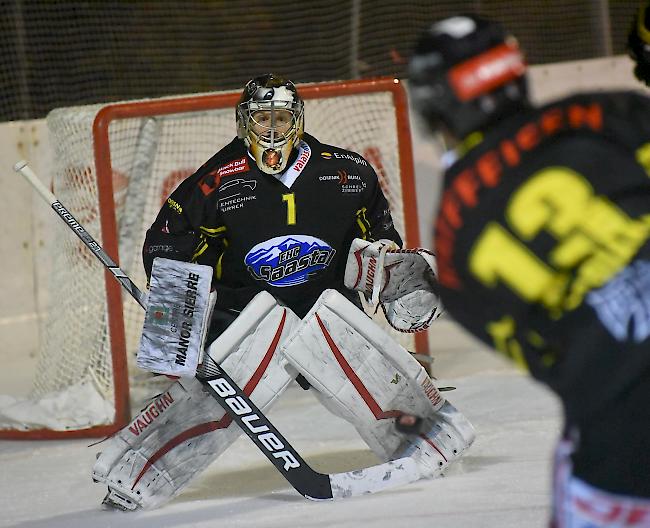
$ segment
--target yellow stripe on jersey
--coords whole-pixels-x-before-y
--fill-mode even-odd
[[[207,236],[212,237],[217,237],[218,235],[226,232],[226,226],[220,226],[216,228],[209,228],[204,226],[200,226],[199,229],[201,232]]]
[[[208,244],[203,234],[200,234],[200,241],[191,258],[191,262],[196,262],[199,256],[204,253],[207,249],[208,248]]]
[[[356,212],[356,217],[357,223],[360,229],[361,236],[358,238],[362,238],[364,240],[369,240],[370,231],[371,227],[366,215],[367,211],[367,207],[363,207]]]
[[[222,277],[222,261],[225,251],[222,251],[220,255],[218,256],[215,267],[215,278],[217,279],[221,279]],[[229,244],[227,239],[223,239],[223,242],[224,248],[227,248]]]

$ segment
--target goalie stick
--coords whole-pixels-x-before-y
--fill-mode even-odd
[[[328,500],[346,498],[379,491],[419,480],[420,476],[415,460],[407,457],[355,471],[331,474],[320,473],[311,468],[243,391],[211,357],[197,372],[196,377],[222,407],[293,487],[304,497],[315,500]],[[147,297],[73,216],[44,185],[23,159],[14,165],[14,170],[26,178],[57,214],[75,233],[141,306],[146,309]]]

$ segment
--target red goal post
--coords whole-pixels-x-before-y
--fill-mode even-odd
[[[146,282],[139,257],[145,231],[171,190],[236,135],[234,110],[240,91],[58,109],[47,117],[55,159],[53,185],[55,194],[141,288]],[[85,248],[63,231],[59,245],[64,261],[54,265],[53,275],[59,278],[51,297],[65,296],[79,315],[50,311],[44,334],[54,343],[41,351],[41,361],[56,362],[52,355],[63,354],[72,372],[59,372],[59,379],[50,380],[40,372],[31,396],[35,402],[58,391],[67,391],[77,378],[88,379],[84,388],[101,394],[113,409],[113,416],[98,416],[98,424],[85,417],[73,425],[35,426],[20,424],[13,430],[0,423],[0,438],[61,438],[106,436],[120,429],[130,421],[131,390],[143,384],[131,367],[142,323],[142,312],[131,299],[123,298],[120,284],[90,258],[84,258]],[[299,85],[298,90],[305,103],[305,129],[321,141],[358,152],[374,166],[392,210],[395,223],[409,248],[420,245],[408,103],[403,83],[391,78]],[[408,335],[392,332],[407,349],[428,355],[427,333]],[[82,346],[76,345],[56,339],[63,334]]]

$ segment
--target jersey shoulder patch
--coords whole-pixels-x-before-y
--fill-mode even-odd
[[[365,167],[369,166],[368,162],[364,157],[357,153],[343,148],[325,144],[319,143],[317,145],[313,145],[314,153],[322,159],[327,161],[331,160],[340,162],[343,161],[350,162],[359,166]]]
[[[197,184],[202,193],[207,197],[220,187],[224,178],[245,173],[250,171],[252,162],[247,153],[246,149],[242,140],[235,138],[232,142],[217,153],[200,168],[195,175],[197,178]]]

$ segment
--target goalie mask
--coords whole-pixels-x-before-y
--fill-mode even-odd
[[[433,24],[420,38],[409,64],[409,81],[410,93],[414,106],[427,125],[435,132],[441,129],[448,131],[459,141],[472,132],[481,130],[503,117],[528,105],[524,58],[515,39],[504,31],[500,25],[473,15],[451,17]]]
[[[237,128],[238,137],[242,138],[260,170],[265,173],[275,175],[284,171],[293,150],[302,138],[304,126],[303,102],[292,82],[271,73],[251,79],[246,85],[236,110]]]

